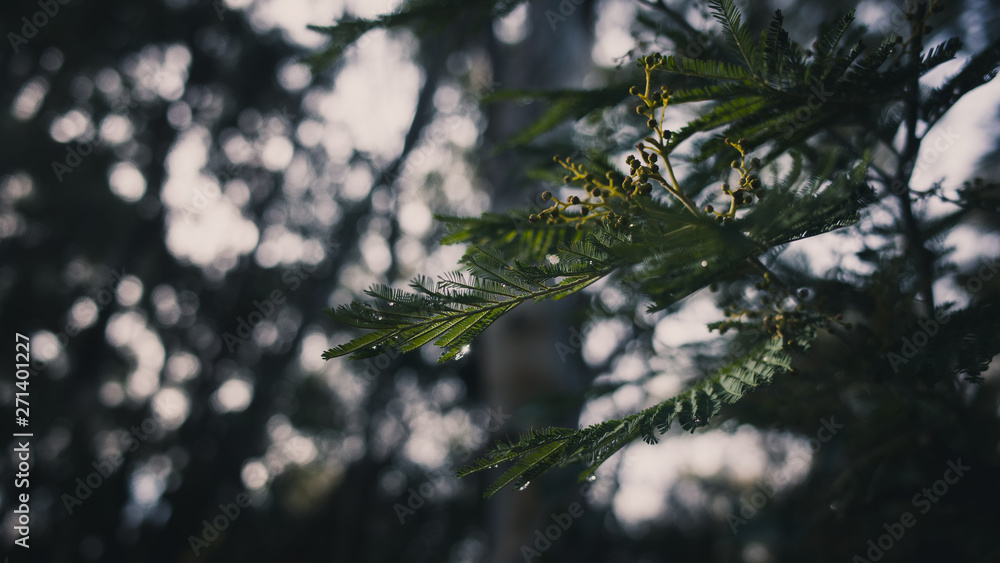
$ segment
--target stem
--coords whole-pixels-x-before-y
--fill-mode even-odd
[[[640,3],[647,6],[661,11],[674,21],[678,25],[687,32],[692,35],[698,35],[700,32],[691,26],[684,15],[681,14],[671,8],[662,0],[656,0],[655,2],[651,0],[639,0]]]
[[[746,260],[748,264],[766,278],[770,278],[771,282],[777,285],[782,289],[784,289],[787,294],[797,305],[801,305],[801,301],[797,292],[790,286],[779,278],[776,274],[760,261],[759,257],[748,257]]]
[[[865,158],[855,145],[834,129],[831,128],[827,130],[830,135],[839,142],[845,148],[850,151],[856,156],[860,158]],[[881,169],[875,162],[868,161],[868,168],[875,172],[881,182],[888,187],[891,185],[893,178],[889,173]]]
[[[914,165],[922,139],[917,136],[919,101],[919,77],[915,74],[909,80],[906,88],[905,107],[907,112],[905,121],[906,131],[906,139],[898,161],[894,184],[897,189],[889,189],[898,196],[900,204],[904,229],[910,249],[913,253],[922,296],[924,300],[927,317],[934,317],[933,272],[933,257],[926,247],[924,238],[913,212],[910,196],[909,182],[912,176]],[[910,62],[918,66],[923,45],[923,15],[927,8],[926,4],[919,4],[911,22]]]
[[[673,190],[665,182],[661,182],[671,194],[678,198],[685,206],[690,211],[696,216],[700,216],[702,215],[694,204],[680,188],[671,165],[667,156],[661,151],[656,151],[660,153],[673,185]]]
[[[663,125],[669,97],[665,97],[662,101],[662,110],[654,128],[659,140],[650,143],[654,151],[654,154],[658,154],[662,159],[671,180],[670,184],[659,174],[654,172],[653,177],[672,195],[682,202],[689,211],[697,217],[702,216],[697,207],[681,189],[669,160],[668,153],[665,149],[665,144]],[[651,119],[656,120],[656,103],[650,101],[651,77],[651,69],[647,66],[645,70],[646,80],[645,91],[641,98],[650,108]],[[665,91],[663,96],[670,96]]]

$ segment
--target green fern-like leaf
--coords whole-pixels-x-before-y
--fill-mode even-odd
[[[763,37],[763,50],[765,79],[772,87],[781,88],[784,82],[783,77],[783,70],[789,65],[791,44],[788,33],[783,29],[783,17],[780,10],[776,10],[774,17]]]
[[[679,58],[669,55],[659,69],[671,73],[709,80],[746,81],[752,80],[753,75],[744,68],[740,66],[725,62],[713,60],[705,60],[685,58]]]
[[[929,94],[921,105],[922,118],[931,125],[937,122],[956,101],[970,91],[991,81],[1000,71],[1000,39],[996,39],[987,48],[973,56],[959,72]]]
[[[691,216],[687,210],[651,200],[634,210],[631,229],[623,230],[605,226],[586,230],[586,237],[574,239],[553,252],[557,263],[509,261],[501,250],[474,246],[463,259],[464,271],[447,274],[433,287],[421,278],[411,282],[412,293],[377,285],[366,292],[377,301],[374,306],[354,303],[327,312],[338,322],[372,332],[325,352],[325,359],[350,354],[352,358],[370,357],[392,350],[406,352],[430,343],[445,348],[441,362],[455,357],[487,327],[520,304],[530,300],[557,299],[576,292],[614,271],[620,272],[624,281],[641,291],[651,300],[650,310],[661,310],[715,281],[746,275],[756,259],[771,248],[853,224],[862,208],[873,200],[865,196],[864,165],[829,182],[822,176],[803,181],[796,174],[773,186],[768,197],[730,226],[721,226],[703,216]],[[552,250],[544,245],[529,250],[528,254]]]
[[[816,45],[813,61],[806,76],[807,80],[815,76],[821,81],[826,81],[831,62],[834,58],[836,48],[855,19],[855,12],[852,10],[843,16],[828,30],[822,34]]]
[[[962,41],[958,38],[949,38],[949,39],[935,46],[922,55],[920,64],[922,73],[926,73],[942,63],[952,60],[962,48]]]
[[[588,464],[579,478],[586,479],[609,457],[639,437],[652,444],[658,442],[657,434],[667,432],[675,420],[688,432],[707,425],[726,403],[734,403],[750,392],[769,384],[773,378],[790,370],[791,358],[783,351],[781,340],[777,338],[764,342],[745,356],[726,365],[713,375],[698,382],[679,395],[632,415],[599,423],[576,431],[560,428],[526,434],[516,443],[498,445],[484,457],[457,472],[460,477],[497,466],[501,463],[517,460],[483,495],[490,497],[508,484],[523,486],[531,479],[554,467],[580,462]]]
[[[752,38],[748,30],[742,22],[742,17],[733,0],[711,0],[708,5],[715,19],[722,25],[727,37],[734,52],[738,53],[752,75],[756,76],[760,74],[760,47]]]
[[[508,101],[550,100],[551,104],[543,114],[534,120],[531,124],[497,146],[495,150],[499,152],[513,147],[525,145],[569,120],[580,119],[594,111],[620,102],[626,95],[627,86],[613,85],[608,87],[590,90],[513,91],[503,91],[494,93],[484,98],[484,102],[489,103]]]
[[[553,225],[542,222],[530,223],[527,218],[532,210],[513,210],[506,213],[485,213],[479,217],[463,217],[435,216],[445,224],[446,234],[441,241],[442,245],[465,243],[475,247],[493,247],[511,258],[529,261],[540,261],[548,255],[556,253],[560,247],[582,240],[584,232],[564,223]]]
[[[547,298],[557,298],[579,291],[607,274],[613,268],[596,256],[588,256],[583,260],[568,256],[558,264],[545,267],[529,266],[516,262],[509,266],[498,250],[478,249],[466,255],[464,260],[468,274],[457,272],[443,277],[432,290],[426,280],[418,279],[410,283],[415,292],[396,292],[379,285],[366,292],[378,301],[375,307],[355,303],[326,311],[335,321],[373,331],[329,350],[322,355],[326,359],[350,354],[352,358],[373,357],[391,350],[406,352],[429,343],[445,348],[439,362],[454,358],[477,336],[498,318],[523,302]]]

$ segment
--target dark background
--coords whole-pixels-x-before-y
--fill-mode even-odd
[[[698,509],[676,488],[665,501],[670,510],[635,526],[624,526],[609,503],[583,500],[573,471],[555,474],[528,490],[529,508],[505,496],[482,500],[490,475],[457,480],[450,473],[492,440],[535,424],[576,425],[585,383],[613,369],[613,359],[586,362],[575,349],[567,365],[554,365],[551,344],[584,323],[584,298],[514,317],[461,361],[436,366],[433,353],[413,353],[364,365],[316,362],[321,352],[348,335],[327,320],[321,309],[356,298],[364,280],[393,282],[452,268],[457,254],[434,254],[441,231],[403,226],[414,197],[432,212],[470,214],[489,199],[498,210],[532,201],[545,185],[525,175],[572,138],[567,128],[557,130],[544,151],[493,150],[540,114],[540,104],[478,104],[484,94],[496,89],[592,87],[631,79],[628,71],[596,66],[591,57],[599,17],[629,3],[583,3],[554,29],[544,11],[560,9],[557,1],[532,2],[529,33],[513,44],[498,40],[492,22],[461,15],[422,36],[396,32],[422,74],[400,133],[389,127],[385,151],[365,150],[328,122],[317,144],[314,125],[329,117],[315,99],[344,78],[354,56],[296,84],[297,60],[321,49],[250,22],[256,9],[299,10],[299,4],[252,2],[240,9],[202,0],[74,0],[64,5],[15,51],[8,38],[43,8],[36,2],[5,1],[0,9],[0,77],[0,314],[4,339],[31,335],[30,426],[14,427],[13,344],[6,350],[0,396],[5,429],[31,432],[30,550],[13,547],[15,439],[4,438],[1,541],[11,561],[487,561],[501,543],[536,545],[534,531],[578,501],[586,510],[539,561],[848,561],[911,505],[908,498],[944,473],[946,460],[960,457],[975,468],[886,555],[886,560],[1000,561],[993,534],[998,511],[996,378],[974,400],[893,426],[892,437],[853,413],[837,383],[811,379],[723,414],[745,423],[806,441],[829,415],[842,417],[848,436],[818,450],[809,475],[773,498],[735,534],[726,519],[753,485],[717,477],[690,476],[708,500]],[[963,36],[970,48],[981,48],[1000,25],[995,3],[950,1],[939,33]],[[831,2],[752,2],[751,28],[760,29],[779,6],[798,39],[851,5]],[[169,237],[196,223],[206,237],[228,233],[235,249],[197,263],[177,253]],[[506,412],[498,393],[519,393],[496,380],[509,370],[527,370],[525,396],[558,393],[564,399]],[[201,179],[178,175],[167,159],[184,139],[202,148]],[[146,189],[134,202],[111,191],[118,163],[131,163],[117,179],[127,185],[140,171]],[[852,463],[878,448],[890,448],[894,463],[854,471]],[[476,143],[462,145],[446,119],[457,116],[475,125]],[[677,29],[678,21],[637,1],[638,11],[656,24]],[[298,242],[254,250],[278,229]],[[385,106],[366,116],[375,130],[392,122]],[[164,193],[171,173],[184,186],[179,201]],[[602,477],[606,501],[618,485],[613,470]],[[539,383],[530,374],[551,364],[559,374]],[[403,77],[397,92],[370,92],[373,100],[408,94]],[[986,158],[974,173],[996,174],[996,162]],[[636,326],[634,340],[650,340],[650,326]],[[432,493],[419,502],[410,497],[430,482]],[[217,536],[204,528],[207,520],[226,524]],[[871,409],[896,407],[879,394]],[[609,358],[631,351],[620,340]],[[773,447],[771,462],[780,461],[785,445]],[[981,119],[996,120],[995,99]],[[367,179],[349,181],[350,171],[367,171]],[[82,134],[59,141],[79,123]],[[232,215],[213,207],[228,199]],[[737,423],[710,430],[733,434]],[[251,156],[233,160],[245,144]],[[282,159],[290,141],[295,157]]]

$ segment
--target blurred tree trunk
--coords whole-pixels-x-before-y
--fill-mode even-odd
[[[561,420],[545,420],[522,409],[525,405],[576,387],[580,383],[567,365],[559,360],[554,344],[566,341],[569,330],[567,307],[561,303],[546,302],[527,304],[499,321],[482,336],[481,371],[487,400],[493,407],[514,415],[492,439],[512,436],[533,427],[553,425],[576,426],[576,412],[569,413]],[[558,3],[528,4],[528,36],[513,46],[502,42],[490,33],[488,51],[493,83],[498,90],[580,88],[586,75],[593,67],[591,56],[594,4],[588,1],[560,20],[546,13],[558,11]],[[494,210],[529,207],[541,193],[524,178],[523,155],[510,151],[494,154],[494,147],[536,120],[545,108],[539,104],[498,103],[485,107],[490,122],[484,134],[482,174],[490,190]],[[506,489],[495,496],[489,505],[493,563],[507,563],[521,559],[521,545],[531,545],[532,532],[543,523],[546,513],[541,487],[536,486],[520,491]]]

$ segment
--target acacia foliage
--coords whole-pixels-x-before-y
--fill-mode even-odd
[[[351,303],[327,312],[337,321],[368,332],[325,353],[324,357],[370,357],[392,349],[408,351],[431,343],[442,348],[441,361],[457,358],[490,323],[524,302],[569,296],[604,278],[647,302],[650,311],[663,310],[706,286],[755,287],[758,301],[732,309],[729,319],[709,328],[768,334],[768,338],[709,375],[694,378],[682,393],[638,413],[579,429],[553,428],[527,432],[517,441],[497,444],[486,456],[459,472],[462,476],[505,463],[512,464],[485,494],[490,496],[509,483],[520,487],[551,468],[583,462],[585,479],[614,452],[640,437],[651,444],[676,421],[689,432],[710,423],[723,407],[790,373],[793,353],[806,354],[823,329],[840,336],[851,326],[840,319],[846,306],[816,300],[808,302],[776,273],[779,252],[791,243],[854,225],[866,210],[888,194],[900,196],[906,236],[914,256],[893,261],[866,256],[881,271],[928,276],[920,257],[928,253],[920,228],[939,235],[959,222],[962,211],[932,225],[918,225],[912,214],[909,182],[920,137],[917,120],[931,127],[961,96],[994,78],[1000,65],[998,42],[971,56],[964,68],[935,89],[919,88],[919,78],[956,56],[962,46],[956,37],[924,49],[925,24],[938,8],[924,5],[911,15],[911,36],[887,35],[871,48],[853,31],[853,11],[828,25],[807,49],[791,39],[779,10],[757,39],[731,0],[708,2],[726,48],[709,60],[653,52],[637,55],[633,87],[614,97],[607,88],[539,94],[553,101],[550,111],[510,143],[524,146],[564,121],[632,104],[646,124],[622,167],[614,165],[611,151],[578,146],[585,159],[554,157],[563,174],[564,189],[541,194],[551,206],[541,211],[517,210],[471,218],[440,217],[447,225],[446,243],[469,243],[460,269],[435,282],[418,277],[407,291],[378,285],[367,292],[373,303]],[[907,364],[915,378],[933,383],[962,375],[974,383],[998,349],[995,326],[972,306],[954,316],[965,320],[935,334],[914,363],[886,360],[895,371]],[[366,26],[392,26],[419,16],[422,4],[378,20],[323,29],[334,38]],[[904,150],[895,150],[896,172],[887,172],[872,162],[876,148],[893,148],[893,137],[902,129],[910,140]],[[697,101],[692,119],[675,131],[664,129],[665,114]],[[480,4],[468,10],[508,10],[518,3]],[[532,96],[531,92],[495,93],[493,101]],[[684,161],[690,172],[679,180],[673,166]],[[930,289],[926,278],[911,285]],[[933,293],[923,295],[933,312]]]

